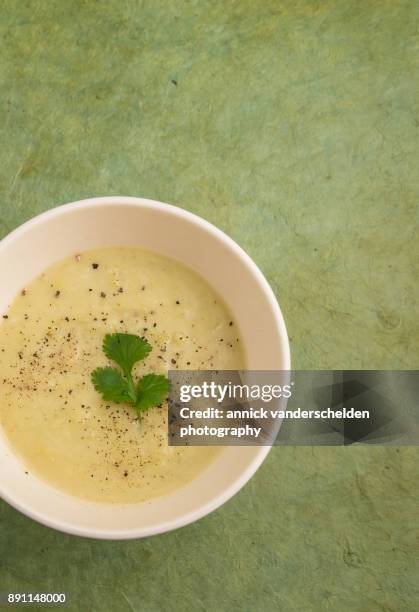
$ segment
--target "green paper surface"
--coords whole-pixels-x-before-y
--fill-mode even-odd
[[[0,233],[1,237],[32,216],[62,203],[99,195],[135,195],[174,203],[204,217],[231,235],[256,261],[274,288],[290,334],[293,367],[305,369],[411,369],[419,367],[419,242],[418,238],[419,154],[418,5],[417,1],[202,0],[166,1],[0,0]],[[64,535],[37,524],[0,501],[0,592],[68,592],[70,610],[248,612],[411,612],[418,608],[414,526],[417,515],[417,448],[276,448],[249,484],[224,507],[195,524],[172,533],[141,541],[99,542]]]

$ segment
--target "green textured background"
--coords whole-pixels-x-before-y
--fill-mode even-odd
[[[266,0],[164,1],[0,0],[0,236],[39,212],[65,202],[96,195],[138,195],[174,203],[198,213],[228,232],[259,264],[276,291],[290,334],[295,368],[418,368],[418,350],[419,42],[418,33],[419,5],[417,0],[276,1]],[[414,565],[417,452],[415,448],[275,448],[253,480],[222,509],[183,530],[142,541],[104,542],[84,540],[53,532],[0,503],[0,591],[68,591],[72,610],[250,612],[400,612],[418,610],[417,573]]]

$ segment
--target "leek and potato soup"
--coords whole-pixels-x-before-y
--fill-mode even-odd
[[[169,369],[244,369],[245,357],[238,329],[222,300],[204,280],[178,262],[153,253],[127,248],[107,248],[77,254],[55,264],[23,289],[0,319],[0,423],[8,441],[22,461],[26,472],[32,472],[52,485],[73,495],[93,502],[136,503],[166,494],[191,481],[213,461],[220,449],[208,447],[177,447],[168,445],[167,402],[140,412],[127,403],[117,403],[104,399],[92,384],[91,375],[96,368],[114,366],[101,349],[106,334],[125,333],[144,337],[152,348],[151,352],[133,367],[134,380],[149,373],[166,376]]]

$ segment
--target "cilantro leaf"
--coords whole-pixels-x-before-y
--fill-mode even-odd
[[[97,368],[92,372],[91,377],[95,389],[102,395],[103,399],[117,403],[122,403],[131,402],[132,398],[130,394],[127,381],[122,376],[119,371],[111,367],[105,367],[101,368]]]
[[[103,342],[103,350],[106,356],[120,366],[122,374],[116,368],[108,367],[97,368],[92,372],[91,377],[94,387],[102,396],[105,400],[117,403],[128,403],[132,405],[140,412],[162,403],[167,396],[169,389],[169,380],[164,376],[150,373],[144,376],[135,384],[132,375],[132,370],[135,363],[147,357],[152,348],[146,339],[132,334],[115,333],[106,335]]]
[[[143,359],[149,354],[152,349],[149,343],[144,339],[132,334],[118,333],[106,335],[103,342],[103,350],[106,356],[120,366],[126,376],[130,375],[133,367],[135,363]]]
[[[169,391],[169,381],[164,375],[148,374],[139,379],[136,390],[137,392],[137,397],[136,408],[141,411],[145,411],[151,407],[159,405],[165,400]]]

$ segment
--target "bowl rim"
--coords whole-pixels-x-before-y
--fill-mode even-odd
[[[64,214],[68,211],[86,208],[115,206],[120,204],[132,206],[136,208],[158,209],[182,219],[210,233],[236,253],[250,270],[265,295],[274,316],[281,343],[284,365],[283,370],[291,370],[289,339],[281,310],[272,288],[257,265],[244,249],[222,230],[198,215],[175,205],[140,197],[114,195],[88,198],[56,206],[29,219],[13,230],[0,240],[0,252],[14,240],[32,228],[47,220]],[[46,526],[65,533],[90,538],[108,540],[121,540],[146,537],[169,532],[197,521],[221,506],[234,496],[250,479],[261,465],[272,448],[271,446],[259,446],[256,455],[239,477],[231,485],[202,506],[181,516],[147,528],[141,527],[125,529],[103,529],[77,526],[69,522],[53,518],[46,512],[34,511],[6,491],[0,489],[0,497],[14,508],[30,518]]]

